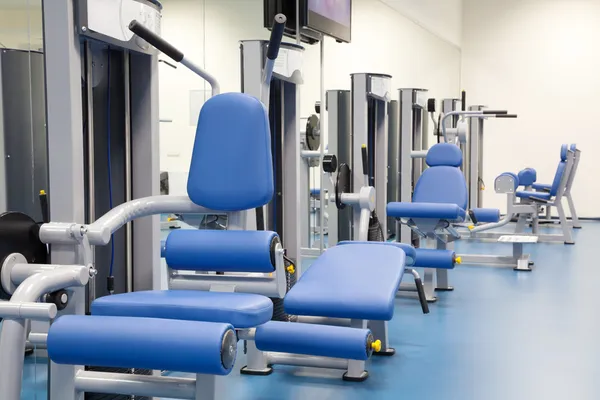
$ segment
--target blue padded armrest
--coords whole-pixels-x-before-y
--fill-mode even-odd
[[[414,266],[421,267],[443,269],[452,269],[455,267],[456,259],[455,251],[449,250],[428,249],[420,248],[416,250],[416,258]]]
[[[545,200],[550,200],[552,196],[551,195],[551,194],[547,192],[525,191],[516,191],[516,196],[520,198],[531,199],[536,199],[534,198]]]
[[[173,232],[168,236],[165,247],[165,256],[167,264],[171,269],[202,271],[231,272],[249,272],[270,273],[275,270],[275,255],[274,248],[279,239],[275,232],[265,231],[227,231],[205,230],[178,230]]]
[[[531,186],[537,179],[537,174],[535,169],[531,168],[525,168],[518,173],[519,185],[524,186]]]
[[[245,293],[210,292],[186,290],[167,290],[163,291],[142,291],[106,296],[92,302],[91,311],[93,315],[138,317],[159,318],[224,323],[228,323],[237,328],[249,328],[257,326],[271,320],[273,308],[271,300],[265,296]]]
[[[373,242],[353,241],[343,241],[338,243],[338,245],[353,244],[361,244],[380,245],[384,245],[397,247],[403,250],[406,256],[405,262],[406,266],[410,266],[414,264],[414,262],[416,255],[415,248],[412,246],[404,243],[396,242],[379,242],[371,241]]]
[[[552,187],[552,185],[550,184],[537,183],[533,183],[532,186],[533,189],[540,191],[550,191]]]
[[[387,215],[396,218],[415,218],[438,219],[443,219],[455,222],[460,222],[464,220],[466,214],[465,210],[455,204],[443,203],[421,203],[399,202],[394,202],[387,205]]]
[[[259,350],[339,358],[365,360],[369,358],[368,342],[371,332],[367,329],[311,324],[281,322],[271,321],[257,328],[255,338],[256,345]]]
[[[470,212],[474,218],[477,222],[490,223],[494,223],[500,221],[500,210],[491,208],[475,208],[470,210]]]
[[[99,316],[66,315],[59,318],[51,325],[47,340],[47,348],[49,357],[54,363],[72,365],[91,365],[101,367],[134,368],[156,370],[164,370],[200,374],[227,375],[231,370],[232,365],[227,368],[223,366],[221,354],[223,339],[226,334],[232,334],[232,328],[229,324],[204,322],[142,318]]]
[[[286,312],[293,315],[301,315],[374,320],[390,320],[393,316],[395,296],[404,272],[405,262],[405,253],[399,247],[367,244],[349,244],[341,246],[336,246],[328,250],[315,261],[283,299]]]

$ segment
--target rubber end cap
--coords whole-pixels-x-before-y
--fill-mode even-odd
[[[345,372],[342,378],[344,381],[351,382],[364,382],[369,376],[368,372],[364,370],[360,377],[350,377],[347,375],[347,371],[346,374]]]
[[[269,366],[266,370],[262,371],[258,370],[254,370],[248,369],[248,366],[245,366],[240,369],[240,374],[244,375],[257,376],[267,376],[272,374],[273,370],[273,368]]]

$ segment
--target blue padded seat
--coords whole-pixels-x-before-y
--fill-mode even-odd
[[[280,241],[276,232],[264,231],[191,230],[178,230],[169,234],[165,247],[165,256],[167,264],[171,269],[186,270],[226,272],[247,272],[270,273],[275,270],[275,262],[274,245]]]
[[[373,320],[391,320],[394,312],[394,299],[404,272],[405,262],[405,253],[399,247],[367,244],[349,244],[329,249],[315,261],[288,293],[284,300],[285,312],[294,315],[300,315]]]
[[[188,179],[187,189],[189,197],[194,203],[213,210],[226,211],[241,211],[251,209],[265,205],[272,199],[274,191],[270,127],[267,111],[264,106],[257,98],[241,93],[224,93],[211,98],[203,105],[199,116]],[[227,158],[223,159],[223,153],[218,149],[227,149]]]
[[[248,328],[258,326],[272,319],[273,308],[272,301],[268,298],[261,295],[242,293],[209,292],[185,290],[167,290],[163,291],[143,291],[107,296],[98,299],[93,302],[91,308],[92,315],[107,316],[140,317],[210,322],[231,324],[236,328]]]
[[[541,191],[550,191],[552,186],[551,184],[535,183],[533,183],[532,186],[533,189]]]
[[[500,210],[491,208],[474,208],[470,210],[470,211],[478,222],[493,223],[500,221]]]
[[[101,316],[67,315],[58,318],[50,327],[47,339],[48,356],[54,363],[70,365],[91,365],[99,367],[133,368],[155,370],[164,370],[199,374],[228,375],[233,365],[227,368],[223,366],[221,353],[224,336],[231,333],[232,328],[229,324],[218,323],[147,318],[137,318]]]
[[[551,193],[547,192],[525,191],[517,191],[516,194],[517,197],[526,199],[535,198],[536,198],[544,200],[550,200],[552,196]]]
[[[387,215],[396,218],[420,218],[443,219],[460,222],[463,221],[466,215],[466,211],[455,204],[439,203],[420,203],[414,202],[412,203],[397,202],[393,203],[389,203],[386,208]]]
[[[537,173],[535,169],[531,168],[525,168],[518,173],[519,184],[523,186],[529,186],[533,185],[534,181],[535,183],[537,178]]]
[[[379,242],[373,241],[369,242],[359,241],[343,241],[338,243],[338,245],[357,244],[382,245],[391,246],[399,248],[403,250],[406,256],[405,260],[405,264],[408,266],[413,265],[416,257],[416,249],[412,246],[408,244],[397,242]]]

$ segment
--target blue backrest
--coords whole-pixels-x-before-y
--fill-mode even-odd
[[[267,111],[262,103],[254,97],[240,93],[224,93],[209,99],[202,107],[198,121],[187,186],[188,195],[194,203],[207,208],[220,211],[242,211],[262,206],[268,203],[273,196],[274,190],[270,129]]]
[[[558,165],[552,185],[550,191],[550,196],[556,196],[564,173],[566,168],[566,163],[568,152],[568,145],[566,144],[561,145],[560,156],[561,160]]]
[[[417,182],[414,191],[413,198],[413,202],[441,203],[446,203],[455,204],[463,209],[467,209],[468,195],[466,182],[463,174],[459,167],[462,165],[462,154],[458,146],[448,143],[440,143],[431,147],[427,153],[426,162],[429,168],[425,170]]]

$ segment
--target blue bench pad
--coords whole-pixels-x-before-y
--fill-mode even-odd
[[[382,245],[393,246],[399,248],[403,250],[406,256],[405,261],[405,265],[409,266],[413,265],[416,257],[416,252],[414,247],[408,244],[397,242],[379,242],[371,241],[373,242],[351,241],[343,241],[338,243],[338,245],[357,244]]]
[[[545,200],[550,200],[552,196],[551,195],[551,194],[546,192],[526,191],[517,191],[516,194],[517,197],[522,198],[528,199],[534,197],[532,198],[537,198]]]
[[[464,220],[466,214],[465,210],[455,204],[445,203],[421,203],[417,202],[413,203],[407,202],[392,202],[387,205],[387,215],[391,217],[400,218],[414,218],[437,219],[442,219],[451,221],[460,222]]]
[[[533,189],[538,190],[547,190],[549,191],[552,187],[552,185],[550,184],[537,183],[533,183],[532,186]]]
[[[270,299],[261,295],[242,293],[209,292],[185,290],[167,290],[165,291],[143,291],[107,296],[95,300],[92,304],[91,310],[93,315],[135,317],[158,318],[195,321],[201,321],[230,324],[237,328],[248,328],[257,326],[269,321],[272,317],[273,305]]]
[[[59,318],[51,325],[48,335],[47,348],[49,357],[54,363],[70,365],[91,365],[100,367],[133,368],[171,371],[201,374],[226,375],[231,371],[223,367],[221,360],[221,353],[223,337],[232,328],[229,324],[192,321],[103,316],[66,315]]]
[[[393,316],[395,296],[404,272],[405,254],[399,247],[368,244],[361,243],[337,246],[328,250],[315,261],[285,297],[284,305],[288,314],[373,320],[391,320]]]
[[[416,250],[416,258],[414,266],[421,267],[443,269],[453,269],[455,266],[455,252],[451,250],[431,249],[420,248]]]

